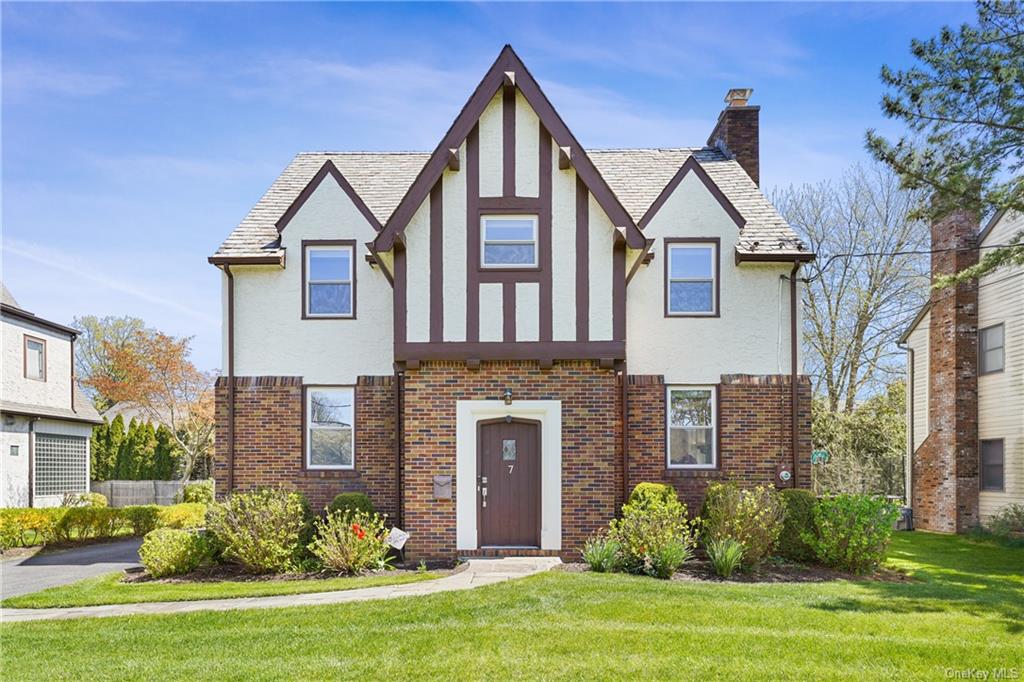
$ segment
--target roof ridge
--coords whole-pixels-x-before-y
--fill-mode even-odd
[[[298,152],[298,155],[334,155],[338,156],[345,155],[360,155],[364,154],[381,155],[390,155],[394,156],[401,155],[430,155],[431,151],[416,151],[410,150],[388,151],[362,150],[347,150],[341,151],[319,150]]]

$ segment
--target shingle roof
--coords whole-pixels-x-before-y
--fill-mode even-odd
[[[746,221],[741,233],[738,250],[748,253],[773,253],[782,257],[807,253],[798,237],[737,162],[713,148],[615,149],[587,150],[588,155],[634,221],[638,222],[685,161],[693,155]],[[331,160],[382,224],[386,222],[430,156],[427,152],[312,152],[298,154],[218,250],[216,257],[278,256],[282,254],[275,224],[327,160]]]
[[[75,409],[21,403],[4,400],[0,400],[0,412],[90,423],[101,423],[102,419],[89,399],[77,384],[74,387]]]

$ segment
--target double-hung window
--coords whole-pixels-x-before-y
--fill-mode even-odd
[[[998,372],[1004,370],[1004,324],[999,324],[979,330],[979,373],[984,374]]]
[[[312,386],[306,390],[306,469],[354,469],[354,396],[355,392],[352,387],[338,387]]]
[[[536,268],[538,264],[538,218],[534,215],[490,215],[481,217],[481,268]]]
[[[666,316],[717,316],[718,295],[718,245],[714,241],[703,242],[676,240],[668,239],[666,245]]]
[[[1002,491],[1004,487],[1004,441],[1000,439],[980,440],[981,478],[981,491]]]
[[[349,244],[307,245],[304,248],[305,267],[304,298],[305,306],[304,315],[308,317],[349,318],[354,316],[354,247]]]
[[[41,381],[46,381],[46,344],[45,340],[33,337],[25,336],[24,341],[24,374],[26,378]]]
[[[716,441],[715,388],[707,386],[670,386],[667,390],[667,464],[669,468],[714,468],[717,464]]]

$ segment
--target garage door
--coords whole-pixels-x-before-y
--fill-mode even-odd
[[[35,495],[62,495],[67,492],[87,492],[87,438],[72,436],[37,433],[35,437],[34,458]]]

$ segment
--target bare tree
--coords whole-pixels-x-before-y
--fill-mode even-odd
[[[880,390],[902,371],[902,361],[894,342],[899,331],[924,301],[928,293],[929,231],[925,224],[910,217],[921,197],[901,187],[899,176],[880,163],[849,168],[838,182],[825,182],[777,191],[772,198],[782,214],[819,256],[807,269],[809,283],[804,304],[805,365],[814,382],[816,393],[824,397],[831,412],[852,410],[857,400]]]

